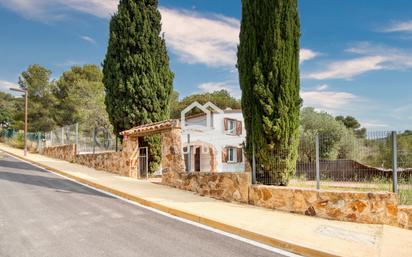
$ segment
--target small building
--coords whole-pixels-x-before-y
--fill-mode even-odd
[[[241,110],[234,110],[230,109],[222,110],[209,101],[204,105],[194,102],[182,111],[181,117],[182,137],[182,144],[186,171],[215,172],[243,172],[245,169],[245,160],[243,146],[245,142],[246,134],[242,112]],[[199,109],[196,115],[188,115],[195,109]]]

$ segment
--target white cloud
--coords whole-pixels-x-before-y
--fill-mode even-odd
[[[80,37],[81,39],[87,42],[92,44],[96,44],[96,41],[92,38],[88,36],[84,35]]]
[[[168,46],[174,53],[178,55],[181,61],[192,64],[199,63],[214,67],[234,67],[236,63],[236,56],[237,46],[239,39],[239,30],[240,24],[238,20],[220,15],[213,15],[207,17],[192,11],[161,8],[162,20],[162,28],[165,33],[166,42]]]
[[[303,100],[303,105],[306,107],[313,107],[319,110],[325,111],[332,114],[342,113],[351,108],[354,103],[360,99],[357,96],[351,93],[346,92],[324,91],[301,91],[301,96]]]
[[[324,70],[312,72],[303,75],[302,78],[319,80],[334,79],[351,79],[367,72],[378,70],[403,70],[412,69],[412,55],[410,51],[401,49],[388,47],[388,46],[372,44],[368,42],[364,42],[358,44],[353,47],[346,49],[346,52],[359,55],[361,56],[352,59],[330,62]]]
[[[107,18],[115,12],[118,4],[118,0],[35,0],[37,1],[29,0],[0,0],[0,4],[12,10],[22,14],[25,17],[30,19],[47,20],[63,19],[67,10],[74,10],[86,13],[103,18]]]
[[[229,81],[225,82],[209,82],[201,84],[198,87],[202,93],[203,91],[204,93],[209,92],[209,93],[214,91],[225,90],[229,92],[232,96],[238,99],[241,97],[241,91],[238,85]]]
[[[192,10],[178,9],[173,9],[161,7],[160,11],[162,15],[162,28],[169,48],[183,63],[195,64],[199,63],[214,67],[235,67],[237,58],[236,54],[239,41],[240,21],[237,19],[217,14],[206,14],[197,12]],[[103,18],[108,18],[117,11],[118,0],[39,0],[35,1],[31,0],[0,0],[0,4],[21,14],[25,17],[45,21],[52,19],[61,19],[65,17],[68,9],[86,13]],[[309,49],[301,49],[301,62],[307,61],[316,57],[318,53]],[[82,39],[92,43],[89,37]]]
[[[353,47],[346,50],[347,52],[364,55],[373,55],[380,56],[384,59],[381,64],[384,69],[400,70],[411,69],[412,67],[412,55],[411,50],[407,50],[396,48],[385,46],[387,45],[372,44],[368,42],[363,42],[358,44]]]
[[[410,21],[398,22],[394,23],[390,26],[387,26],[389,27],[383,29],[382,32],[412,32],[412,20],[408,20]]]
[[[363,125],[361,126],[364,127],[368,129],[378,129],[387,128],[391,127],[387,124],[381,122],[379,121],[373,120],[371,121],[361,121],[359,122]]]
[[[312,50],[308,49],[301,49],[300,52],[300,63],[302,63],[306,61],[310,60],[318,56],[320,54]]]
[[[19,88],[19,85],[15,83],[9,81],[1,80],[0,81],[0,91],[6,92],[9,93],[13,93],[10,90],[10,88]]]
[[[317,91],[323,91],[329,88],[330,87],[326,84],[321,84],[323,85],[320,85],[317,87],[316,88]]]
[[[349,60],[333,62],[329,64],[327,68],[323,71],[315,72],[303,75],[303,78],[307,78],[319,80],[332,79],[350,79],[356,76],[370,71],[383,69],[382,63],[385,59],[381,56],[369,56],[365,57],[362,57]]]
[[[240,22],[239,20],[221,15],[212,14],[207,17],[197,12],[192,11],[161,8],[162,20],[162,26],[168,46],[180,57],[180,60],[186,63],[199,63],[214,67],[224,66],[229,67],[235,67],[237,59],[236,54],[239,42]],[[317,57],[320,54],[310,49],[301,49],[300,56],[300,63]]]

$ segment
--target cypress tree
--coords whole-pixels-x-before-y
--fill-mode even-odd
[[[117,133],[135,126],[161,121],[169,118],[170,112],[169,104],[172,91],[174,74],[170,71],[167,51],[164,38],[160,36],[161,30],[161,16],[158,10],[158,0],[120,0],[117,13],[112,18],[110,22],[110,35],[106,57],[103,64],[104,76],[103,80],[106,94],[105,101],[110,120],[114,128],[114,132]],[[161,159],[160,136],[156,135],[144,138],[139,142],[141,146],[149,146],[149,156],[150,168],[152,172],[156,170]]]
[[[242,109],[245,121],[245,126],[247,130],[246,149],[248,160],[252,160],[252,149],[254,145],[257,167],[257,180],[269,184],[286,185],[296,168],[299,127],[299,112],[301,105],[301,100],[299,94],[300,87],[299,68],[299,55],[300,25],[297,0],[242,0],[242,16],[240,38],[240,44],[238,48],[238,65],[240,86],[242,91]]]

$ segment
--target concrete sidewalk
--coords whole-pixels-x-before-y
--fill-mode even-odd
[[[140,203],[180,217],[201,223],[215,228],[276,247],[307,256],[357,256],[361,257],[376,256],[403,256],[408,257],[412,256],[412,231],[384,225],[371,225],[334,221],[282,212],[242,204],[228,203],[196,195],[191,192],[184,191],[153,183],[115,175],[110,173],[95,170],[84,166],[46,157],[38,154],[30,154],[23,158],[23,151],[0,143],[0,149],[8,153],[74,179]]]

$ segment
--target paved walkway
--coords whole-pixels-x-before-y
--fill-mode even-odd
[[[163,211],[217,228],[271,245],[308,256],[357,256],[361,257],[376,256],[403,256],[408,257],[412,256],[412,231],[384,225],[371,225],[334,221],[282,212],[241,204],[229,203],[195,195],[194,193],[180,190],[145,181],[141,181],[96,170],[79,165],[35,154],[29,154],[25,159],[78,180]],[[0,149],[17,156],[23,157],[23,151],[0,144]]]

